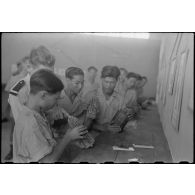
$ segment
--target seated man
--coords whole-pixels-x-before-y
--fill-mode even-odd
[[[143,91],[144,91],[143,89],[145,85],[147,82],[147,77],[143,76],[143,78],[141,75],[137,75],[136,87],[137,99],[138,104],[140,105],[142,109],[146,109],[150,103],[150,99],[149,99],[143,95]]]
[[[120,75],[117,83],[116,86],[115,90],[120,93],[123,93],[124,89],[125,85],[124,87],[125,83],[124,85],[125,81],[125,79],[128,73],[128,71],[124,68],[120,68]]]
[[[100,105],[100,112],[98,113],[94,123],[93,124],[93,129],[99,131],[106,131],[117,132],[121,131],[121,129],[119,125],[112,125],[111,122],[116,113],[123,108],[123,99],[121,95],[116,91],[115,90],[116,85],[120,74],[120,70],[115,66],[106,66],[102,68],[101,77],[101,82],[102,80],[101,87],[96,91],[90,93],[94,93],[94,96],[97,97]]]
[[[97,90],[99,88],[99,84],[96,82],[97,72],[98,71],[97,68],[93,67],[95,66],[90,66],[87,70],[86,80],[85,80],[83,89],[83,93],[85,94],[90,91],[95,90]]]
[[[140,109],[138,104],[137,101],[137,93],[135,88],[137,76],[135,73],[131,72],[129,72],[126,77],[124,85],[124,89],[122,94],[123,98],[123,107],[130,108],[132,108],[134,111],[134,116],[135,116],[139,113]]]
[[[93,121],[96,117],[96,115],[98,112],[98,107],[99,109],[97,98],[88,95],[88,93],[84,95],[83,95],[82,91],[84,82],[84,73],[80,68],[74,67],[69,67],[66,71],[65,73],[66,81],[64,89],[61,94],[61,96],[57,103],[57,106],[53,109],[48,112],[48,117],[52,120],[54,121],[53,127],[56,129],[56,135],[60,136],[64,134],[69,127],[73,125],[74,126],[77,124],[83,124],[89,131]],[[91,142],[85,143],[86,145],[84,146],[79,145],[79,147],[84,148],[88,148],[88,147]],[[74,122],[70,121],[70,117],[74,117]]]
[[[136,74],[132,72],[129,72],[126,76],[123,90],[121,94],[123,96],[124,100],[124,102],[122,103],[126,104],[124,105],[129,107],[137,105],[137,95],[135,87],[136,82],[136,78],[137,78]]]

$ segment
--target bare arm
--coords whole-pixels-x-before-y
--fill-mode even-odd
[[[116,132],[120,132],[121,130],[120,126],[113,124],[105,123],[107,124],[95,124],[93,125],[93,129],[99,131],[107,131]]]
[[[61,139],[57,145],[56,145],[51,153],[42,158],[39,162],[42,163],[53,163],[57,161],[63,152],[65,148],[69,143],[71,140],[70,136],[64,136],[62,140]]]
[[[93,121],[94,120],[90,118],[86,118],[84,122],[84,126],[89,130],[91,128]]]
[[[92,127],[94,130],[101,131],[105,131],[106,129],[105,124],[93,124]]]
[[[65,135],[57,144],[53,149],[53,151],[49,154],[42,158],[39,162],[42,163],[53,163],[57,161],[63,152],[66,146],[73,140],[78,139],[82,139],[83,137],[87,132],[86,127],[82,126],[78,126],[80,127],[76,127],[73,129],[69,129]]]

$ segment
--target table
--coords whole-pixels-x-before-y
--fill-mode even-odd
[[[137,122],[137,129],[131,128],[126,128],[124,132],[115,134],[110,132],[103,132],[99,134],[96,138],[95,144],[93,148],[85,149],[79,149],[70,145],[69,151],[71,154],[71,163],[105,163],[128,163],[128,159],[136,158],[142,163],[151,163],[158,162],[171,163],[172,160],[167,141],[164,134],[160,121],[158,113],[156,106],[151,106],[149,110],[143,110],[141,114],[140,118]],[[154,149],[133,148],[136,150],[134,151],[114,151],[112,148],[113,145],[119,146],[123,145],[129,147],[133,144],[146,145],[150,145],[154,146]]]

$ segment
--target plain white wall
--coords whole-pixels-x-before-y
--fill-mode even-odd
[[[62,68],[64,69],[70,66],[78,66],[85,69],[89,66],[98,66],[99,72],[104,65],[115,65],[126,68],[129,71],[135,72],[148,77],[148,82],[144,90],[145,96],[155,96],[157,79],[160,45],[160,41],[157,34],[153,34],[149,40],[139,39],[131,39],[121,38],[105,37],[90,35],[79,33],[4,33],[2,36],[2,82],[4,83],[10,78],[10,65],[16,62],[21,58],[29,53],[32,48],[40,45],[44,45],[56,56],[56,62],[55,66],[57,69]]]
[[[191,93],[191,89],[193,88],[194,78],[193,72],[194,70],[194,48],[193,44],[194,42],[192,33],[183,33],[181,42],[179,47],[178,56],[185,48],[189,48],[189,53],[188,60],[186,66],[183,95],[181,111],[181,117],[179,131],[175,130],[172,125],[171,121],[171,117],[174,101],[174,96],[170,96],[167,92],[166,95],[166,103],[164,107],[161,100],[158,105],[162,124],[163,124],[163,128],[169,145],[172,156],[174,162],[178,162],[183,161],[193,162],[193,135],[194,131],[193,126],[193,111],[189,109],[188,105]],[[171,54],[174,43],[176,37],[176,33],[169,33],[165,35],[163,40],[161,50],[164,49],[165,51],[165,56],[167,63]]]

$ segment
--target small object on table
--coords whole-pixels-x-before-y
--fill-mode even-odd
[[[128,162],[139,162],[138,158],[131,158],[133,159],[128,159]]]
[[[150,146],[142,145],[133,144],[133,147],[138,148],[143,148],[150,149],[154,149],[154,146]]]
[[[130,147],[128,148],[124,148],[116,146],[111,147],[113,148],[113,150],[127,151],[135,151],[134,148]]]

